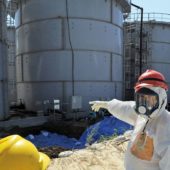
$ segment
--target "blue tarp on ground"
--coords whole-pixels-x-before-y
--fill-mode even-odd
[[[35,146],[40,147],[59,146],[65,148],[71,149],[74,148],[75,144],[77,141],[77,140],[73,138],[69,138],[63,135],[55,134],[57,133],[52,133],[45,131],[40,131],[42,132],[38,135],[29,135],[25,138],[32,142]]]
[[[104,120],[101,121],[93,125],[86,130],[82,135],[79,140],[80,144],[81,142],[82,147],[86,147],[85,146],[86,143],[90,143],[90,144],[103,138],[109,137],[114,135],[117,136],[122,134],[127,130],[132,129],[132,126],[112,116],[108,117],[105,117]]]
[[[43,131],[38,135],[29,135],[25,138],[27,139],[31,141],[31,142],[35,144],[35,146],[39,147],[54,146],[58,146],[69,149],[77,148],[77,149],[86,147],[86,143],[87,143],[91,144],[101,139],[102,138],[111,136],[116,135],[116,136],[122,134],[127,130],[132,129],[132,126],[124,122],[123,122],[112,116],[108,116],[110,117],[106,117],[101,121],[93,125],[86,129],[84,133],[82,135],[79,140],[77,140],[73,138],[69,138],[65,136]]]

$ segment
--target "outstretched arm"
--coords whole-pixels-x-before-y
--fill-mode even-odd
[[[134,101],[126,101],[126,102],[115,99],[114,99],[110,101],[93,101],[88,103],[91,104],[92,104],[92,110],[97,111],[99,111],[100,108],[102,108],[106,109],[113,115],[117,118],[130,124],[133,125],[135,124],[137,117],[137,115],[134,109],[135,103]]]

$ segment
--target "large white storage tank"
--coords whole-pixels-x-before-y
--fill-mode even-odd
[[[16,59],[17,69],[17,89],[18,99],[23,99],[28,109],[34,110],[38,110],[45,100],[60,99],[63,107],[68,105],[70,96],[82,96],[83,108],[86,111],[89,107],[88,101],[92,100],[117,98],[122,99],[123,79],[123,24],[123,12],[130,12],[130,3],[126,0],[119,1],[115,0],[36,0],[25,0],[20,2],[19,8],[16,14],[16,51],[17,55]]]
[[[169,76],[170,70],[170,29],[170,23],[168,22],[152,22],[145,23],[145,28],[148,32],[149,37],[148,50],[148,68],[152,68],[163,73],[169,86],[170,86],[170,74]],[[170,93],[168,93],[168,101],[170,101]]]
[[[7,51],[6,34],[6,4],[4,0],[0,1],[0,120],[1,120],[5,119],[8,115],[8,99],[7,94],[8,90],[7,85]]]
[[[166,79],[169,86],[170,86],[170,78],[169,74],[170,70],[170,24],[170,15],[168,14],[157,14],[147,13],[149,14],[144,14],[143,30],[143,34],[142,38],[143,40],[142,57],[142,71],[143,71],[147,69],[154,69],[163,73]],[[132,51],[128,54],[126,50],[126,57],[137,58],[139,59],[139,38],[135,38],[139,36],[140,22],[136,21],[134,22],[128,23],[125,28],[127,37],[126,35],[125,43],[127,46],[127,50]],[[133,62],[137,67],[137,61],[139,64],[139,60]],[[170,93],[168,93],[168,100],[170,103]],[[128,47],[128,43],[129,43],[133,44],[133,48],[131,44]],[[129,42],[128,37],[132,37],[130,41]],[[133,67],[131,66],[129,65],[129,68]],[[131,18],[136,18],[132,15],[133,17]],[[132,88],[134,87],[131,84]],[[126,60],[129,58],[125,58]],[[132,81],[135,82],[135,80]]]

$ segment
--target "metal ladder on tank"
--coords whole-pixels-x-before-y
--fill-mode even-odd
[[[147,64],[148,48],[148,36],[149,32],[144,29],[143,28],[142,43],[142,60],[141,58],[142,64],[141,62],[142,66],[142,70],[141,71],[144,72],[147,68]],[[139,39],[136,43],[136,47],[135,62],[135,68],[134,72],[135,74],[134,78],[135,76],[134,82],[136,82],[140,74],[140,61],[139,48]],[[139,34],[139,26],[139,24],[137,28],[136,26],[137,31],[136,29],[136,35],[137,33],[136,37],[140,37]]]
[[[147,46],[148,44],[147,49],[146,63],[146,69],[150,69],[150,65],[151,66],[149,62],[149,60],[152,60],[151,55],[152,57],[152,49],[149,45],[151,44],[152,40],[152,27],[149,27],[147,34],[147,41],[146,39],[147,43]]]
[[[15,23],[14,18],[11,17],[14,17],[16,9],[17,9],[17,0],[11,0],[13,1],[9,1],[7,5],[7,13],[8,17],[6,17],[7,28],[8,27],[10,29],[14,29],[15,27]],[[15,54],[16,53],[15,50],[16,45],[15,42],[11,41],[12,40],[8,37],[7,36],[8,52],[8,66],[14,67],[14,68],[16,67]],[[16,90],[16,81],[12,76],[12,79],[8,78],[8,84],[9,84],[8,88],[11,88],[14,92],[15,94]],[[8,71],[8,75],[10,74]]]

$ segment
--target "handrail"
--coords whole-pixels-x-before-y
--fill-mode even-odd
[[[153,21],[166,22],[170,22],[170,14],[166,13],[157,13],[154,12],[150,13],[144,13],[143,16],[143,21]],[[134,21],[140,21],[140,13],[130,13],[128,17],[127,17],[125,21],[133,22]]]

